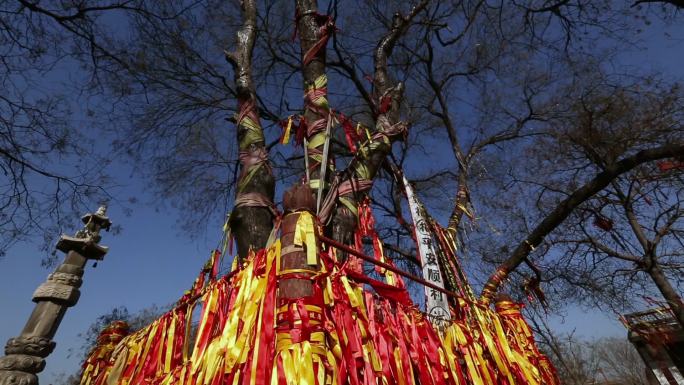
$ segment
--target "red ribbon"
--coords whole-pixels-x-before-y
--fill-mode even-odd
[[[390,96],[386,95],[387,96],[382,97],[379,109],[379,114],[383,114],[390,110],[389,109],[391,105],[392,100]]]
[[[351,120],[343,114],[339,112],[338,117],[341,124],[345,134],[345,138],[348,146],[351,152],[355,154],[357,152],[357,148],[355,143],[360,140],[360,136],[356,131]]]

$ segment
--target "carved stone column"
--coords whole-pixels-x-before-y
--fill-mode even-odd
[[[62,235],[55,247],[66,254],[65,261],[34,291],[33,300],[36,304],[20,335],[8,340],[5,349],[5,357],[0,358],[0,385],[38,385],[37,374],[45,368],[45,359],[54,349],[56,343],[52,340],[67,309],[76,304],[79,298],[84,268],[88,260],[102,260],[109,248],[99,245],[101,229],[109,230],[111,222],[106,215],[106,207],[102,206],[93,214],[86,214],[82,219],[85,226],[73,236]]]

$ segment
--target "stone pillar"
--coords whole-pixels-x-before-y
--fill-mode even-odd
[[[45,359],[54,349],[56,343],[52,340],[67,309],[76,304],[79,298],[84,268],[88,260],[102,260],[109,248],[99,245],[101,229],[109,230],[111,222],[106,215],[106,207],[102,206],[93,214],[86,214],[82,219],[85,226],[73,236],[62,235],[55,247],[66,254],[65,261],[34,291],[33,300],[36,304],[20,335],[9,339],[5,347],[5,357],[0,358],[0,385],[38,385],[37,374],[45,368]]]

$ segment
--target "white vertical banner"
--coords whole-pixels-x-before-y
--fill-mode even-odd
[[[443,277],[437,258],[430,229],[425,214],[423,206],[418,200],[408,180],[402,175],[403,182],[414,227],[418,251],[422,265],[423,279],[441,288],[444,288]],[[438,326],[444,325],[451,317],[447,298],[445,294],[437,290],[425,286],[426,306],[426,310],[432,323]]]

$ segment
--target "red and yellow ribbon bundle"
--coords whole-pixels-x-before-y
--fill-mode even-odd
[[[121,341],[128,333],[129,325],[123,321],[114,321],[103,329],[98,337],[96,346],[90,352],[88,357],[82,366],[82,376],[85,381],[82,381],[82,385],[98,385],[102,382],[94,382],[95,379],[105,379],[100,375],[109,369],[111,354]]]
[[[373,279],[357,269],[335,260],[333,248],[319,250],[320,272],[308,278],[313,282],[313,295],[295,299],[280,298],[278,293],[281,247],[278,239],[268,248],[252,254],[239,268],[223,278],[210,280],[193,298],[188,298],[145,328],[125,337],[106,328],[103,334],[123,338],[114,346],[116,340],[104,338],[84,364],[81,385],[293,385],[297,384],[314,385],[467,385],[555,385],[559,383],[549,362],[537,349],[530,329],[520,314],[520,305],[512,302],[498,302],[495,309],[466,298],[458,300],[458,310],[446,326],[435,327],[412,301],[399,277],[394,275],[388,283]],[[191,317],[195,306],[202,306],[199,322],[194,326]]]

